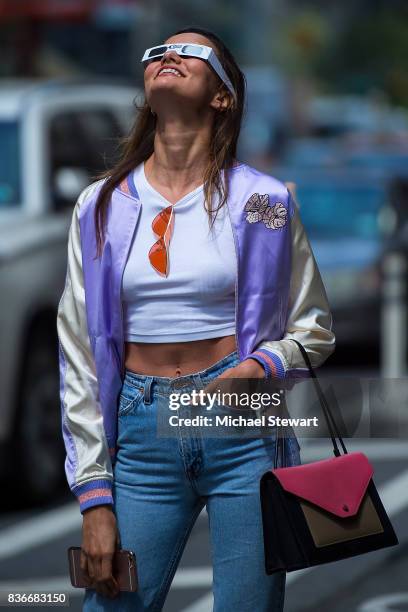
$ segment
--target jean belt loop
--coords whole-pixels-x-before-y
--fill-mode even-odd
[[[199,390],[203,389],[204,387],[203,381],[201,375],[198,373],[194,374],[193,373],[192,377],[195,387]]]
[[[153,377],[151,376],[146,376],[146,379],[144,385],[144,396],[143,400],[145,404],[151,404],[152,402],[152,394],[151,389],[153,381]]]

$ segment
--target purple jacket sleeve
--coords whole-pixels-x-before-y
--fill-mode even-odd
[[[68,239],[68,257],[65,287],[58,306],[57,317],[57,328],[59,344],[60,398],[61,404],[62,433],[66,450],[65,469],[67,480],[71,490],[79,501],[81,513],[89,507],[102,504],[113,504],[112,491],[112,467],[101,414],[95,365],[88,334],[82,264],[79,210],[86,198],[91,194],[96,183],[92,183],[81,193],[74,208]]]

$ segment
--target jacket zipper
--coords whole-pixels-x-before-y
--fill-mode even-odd
[[[231,217],[228,201],[228,197],[226,203],[232,233],[234,242],[234,247],[236,259],[236,269],[235,292],[235,333],[236,345],[238,353],[239,360],[241,360],[241,355],[239,342],[238,335],[238,306],[237,302],[238,298],[238,285],[239,265],[239,261],[237,244],[234,227]],[[224,179],[225,177],[225,168],[224,170]]]

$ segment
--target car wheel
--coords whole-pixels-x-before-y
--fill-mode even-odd
[[[50,334],[44,325],[40,325],[30,335],[25,350],[25,358],[23,363],[15,429],[15,464],[17,468],[15,482],[18,488],[16,494],[26,502],[44,502],[52,498],[62,485],[64,472],[63,466],[64,452],[61,430],[57,342],[54,334]]]

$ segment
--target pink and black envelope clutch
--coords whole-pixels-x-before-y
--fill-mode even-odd
[[[260,493],[263,528],[265,560],[265,570],[268,575],[280,570],[291,571],[351,557],[398,544],[398,539],[373,481],[373,467],[363,452],[348,453],[304,347],[296,340],[314,380],[332,440],[334,457],[306,464],[272,469],[264,473],[260,481]],[[336,439],[336,435],[345,453],[341,455]]]

